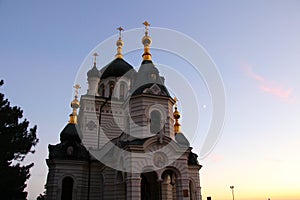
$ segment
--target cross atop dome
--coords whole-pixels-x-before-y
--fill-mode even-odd
[[[176,97],[174,97],[175,105],[176,108],[177,106],[178,98]]]
[[[81,87],[79,84],[75,84],[73,87],[75,90],[75,99],[79,98],[78,97],[78,90],[82,88]],[[99,55],[96,53],[94,53],[95,57]],[[95,54],[96,54],[96,55],[95,56]]]
[[[142,23],[144,24],[142,25],[145,25],[145,35],[142,39],[142,42],[144,46],[144,49],[143,60],[146,60],[151,61],[152,57],[151,59],[150,46],[152,42],[151,36],[150,38],[149,33],[149,29],[150,23],[147,21],[146,21]]]
[[[149,29],[150,23],[147,21],[146,21],[142,23],[144,24],[142,25],[145,25],[145,35],[148,36]]]
[[[93,54],[94,58],[94,66],[96,66],[96,60],[97,56],[99,56],[97,52],[96,52]],[[76,85],[78,85],[77,83]],[[75,89],[75,86],[74,87]]]
[[[122,31],[124,31],[124,30],[121,26],[116,29],[119,30],[119,40],[121,40],[122,36]]]
[[[118,28],[116,29],[119,30],[119,37],[116,43],[117,49],[117,54],[114,56],[117,58],[123,58],[122,49],[122,48],[124,44],[124,43],[122,39],[122,31],[124,31],[124,30],[121,26]]]

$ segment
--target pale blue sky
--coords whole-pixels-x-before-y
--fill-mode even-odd
[[[39,1],[35,0],[19,1],[1,0],[0,5],[0,56],[1,78],[6,81],[2,90],[14,105],[21,105],[31,125],[37,124],[40,141],[35,154],[26,160],[30,162],[35,161],[35,166],[31,171],[32,177],[28,183],[29,199],[35,199],[38,194],[43,192],[47,170],[45,163],[48,144],[58,143],[60,132],[67,122],[70,111],[69,104],[72,97],[72,89],[78,69],[88,53],[101,42],[116,33],[116,28],[121,25],[127,30],[142,27],[142,22],[148,20],[152,26],[173,29],[189,36],[203,46],[217,65],[224,82],[227,99],[226,105],[227,113],[222,136],[212,154],[205,159],[200,161],[203,166],[201,173],[203,197],[211,196],[215,199],[231,199],[230,185],[235,185],[237,198],[242,199],[279,199],[283,200],[299,199],[300,195],[299,171],[300,163],[299,155],[300,149],[300,98],[299,94],[300,88],[300,1],[294,1],[150,1]],[[135,64],[140,62],[139,57],[128,61]]]

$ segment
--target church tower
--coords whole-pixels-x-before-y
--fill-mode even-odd
[[[145,34],[142,38],[142,43],[144,47],[141,64],[137,71],[125,60],[121,50],[125,44],[122,38],[123,28],[119,27],[119,36],[116,43],[117,51],[114,59],[98,71],[97,64],[97,53],[95,53],[93,65],[87,73],[88,87],[87,93],[81,96],[79,105],[78,96],[78,84],[76,88],[75,97],[71,104],[73,110],[69,122],[61,133],[61,142],[56,145],[49,145],[49,156],[47,163],[49,170],[46,187],[46,199],[62,199],[66,200],[83,199],[94,200],[98,199],[161,200],[181,199],[186,200],[202,200],[199,173],[201,167],[197,160],[197,155],[193,153],[190,144],[182,132],[179,120],[181,116],[176,104],[177,99],[171,96],[164,82],[164,78],[152,60],[152,56],[150,51],[152,40],[149,33],[149,25],[147,21],[143,23],[145,27]],[[80,105],[80,110],[77,117],[77,110]]]

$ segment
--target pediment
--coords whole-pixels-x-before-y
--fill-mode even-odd
[[[149,94],[162,95],[166,95],[166,94],[155,82],[152,86],[143,90],[143,93]]]

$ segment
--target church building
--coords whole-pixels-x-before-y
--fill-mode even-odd
[[[192,147],[182,132],[179,120],[181,116],[176,103],[177,99],[171,96],[166,86],[164,77],[160,74],[153,61],[150,51],[152,40],[149,34],[149,23],[144,21],[145,29],[145,34],[142,38],[144,50],[140,67],[137,71],[125,60],[121,50],[124,45],[121,34],[123,29],[119,27],[119,37],[116,43],[117,47],[117,53],[112,61],[99,70],[96,61],[97,53],[94,54],[94,64],[87,73],[88,89],[85,95],[78,96],[79,85],[75,85],[75,98],[71,103],[72,111],[69,121],[60,134],[60,143],[53,145],[49,145],[49,156],[46,162],[49,170],[45,187],[46,187],[46,200],[144,200],[202,200],[199,173],[202,166],[198,163],[196,154],[192,152]]]

